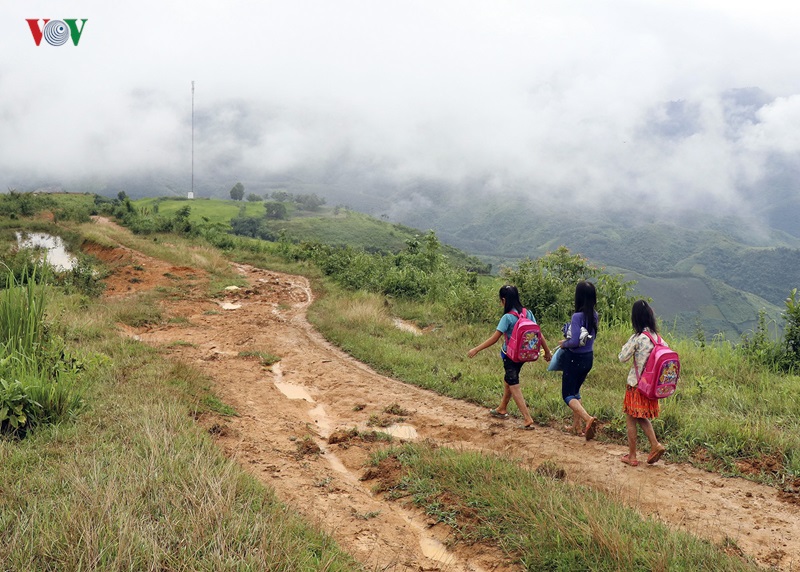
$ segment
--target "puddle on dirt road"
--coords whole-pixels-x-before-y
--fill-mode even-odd
[[[47,263],[57,271],[67,271],[72,269],[77,263],[77,259],[68,253],[64,241],[59,237],[44,233],[23,233],[17,232],[16,235],[18,246],[22,248],[42,250]]]
[[[376,427],[370,426],[365,423],[360,423],[357,426],[360,431],[375,431],[388,434],[394,438],[406,440],[415,440],[419,437],[416,429],[413,425],[407,424],[395,424],[385,427]]]
[[[398,439],[413,440],[417,439],[418,435],[416,428],[414,426],[406,424],[395,424],[383,429],[383,431]]]
[[[322,404],[319,404],[309,411],[309,415],[316,425],[321,438],[317,443],[323,456],[334,470],[345,475],[351,474],[338,457],[328,447],[327,439],[331,432],[331,422]],[[307,390],[301,386],[282,381],[283,377],[282,369],[279,362],[272,366],[272,370],[275,376],[274,384],[281,393],[289,399],[303,400],[313,404],[315,401]]]
[[[441,563],[447,566],[449,566],[455,563],[455,557],[449,552],[444,544],[435,539],[429,537],[420,539],[420,547],[424,556],[430,559]]]
[[[286,382],[283,381],[283,374],[280,362],[273,364],[272,369],[275,378],[273,382],[276,387],[283,395],[289,399],[301,399],[309,402],[310,403],[315,403],[315,401],[304,387]]]
[[[419,538],[419,545],[422,553],[427,558],[443,565],[446,570],[463,570],[473,572],[487,572],[484,568],[473,562],[465,562],[449,550],[445,544],[430,535],[426,530],[427,526],[420,523],[416,518],[409,516],[409,522]]]
[[[308,392],[303,387],[289,383],[275,381],[274,384],[279,391],[286,397],[289,399],[299,399],[307,401],[310,403],[314,403],[313,399]]]
[[[331,423],[323,405],[319,404],[308,412],[309,414],[316,425],[321,436],[326,439],[331,435]]]

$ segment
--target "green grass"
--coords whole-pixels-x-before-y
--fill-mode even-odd
[[[281,359],[280,357],[265,351],[242,351],[237,354],[241,357],[248,358],[252,357],[257,358],[262,366],[269,366],[280,361]]]
[[[375,454],[372,461],[376,465],[389,458],[398,460],[404,473],[395,483],[384,483],[382,487],[390,498],[406,497],[427,513],[430,518],[454,529],[456,539],[468,543],[480,542],[497,546],[517,565],[530,572],[543,570],[562,571],[584,570],[603,571],[699,570],[756,571],[757,567],[725,553],[723,549],[685,533],[672,531],[667,526],[652,519],[644,519],[635,511],[589,488],[568,484],[548,476],[558,472],[548,465],[541,471],[531,471],[505,458],[424,445],[407,445]]]
[[[241,207],[245,207],[247,216],[259,216],[264,214],[263,202],[236,201],[221,199],[192,199],[194,200],[167,198],[143,198],[132,202],[137,209],[146,209],[152,213],[157,203],[159,215],[168,218],[173,216],[179,210],[187,206],[191,207],[190,220],[194,222],[200,222],[206,220],[211,223],[220,223],[227,224],[230,220],[238,215]]]

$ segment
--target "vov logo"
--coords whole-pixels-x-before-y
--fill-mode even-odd
[[[80,29],[77,23],[79,19],[65,19],[61,20],[57,19],[53,20],[49,19],[26,19],[34,39],[36,46],[40,45],[42,38],[52,46],[61,46],[65,44],[68,39],[72,39],[73,45],[78,46],[87,19],[81,19]]]

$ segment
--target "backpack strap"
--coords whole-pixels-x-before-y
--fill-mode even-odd
[[[657,333],[656,336],[658,340],[657,342],[653,337],[651,333],[646,331],[641,332],[644,333],[650,340],[653,344],[654,346],[658,345],[662,345],[663,341],[662,339]]]
[[[653,343],[654,347],[662,343],[661,337],[657,333],[658,342],[654,339],[651,333],[647,331],[641,332],[646,335],[650,340]],[[639,369],[636,361],[635,352],[633,357],[635,369],[637,379],[637,383],[640,379],[642,374],[639,373]]]
[[[514,310],[513,309],[509,312],[508,313],[515,316],[519,319],[524,316],[527,317],[527,311],[523,306],[521,313]],[[509,341],[511,336],[508,334],[505,335],[506,339],[506,343]]]

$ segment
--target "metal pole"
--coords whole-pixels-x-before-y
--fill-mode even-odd
[[[194,196],[194,99],[195,83],[193,79],[191,83],[192,87],[192,115],[191,119],[192,123],[191,127],[192,131],[191,136],[191,198],[195,197]]]

